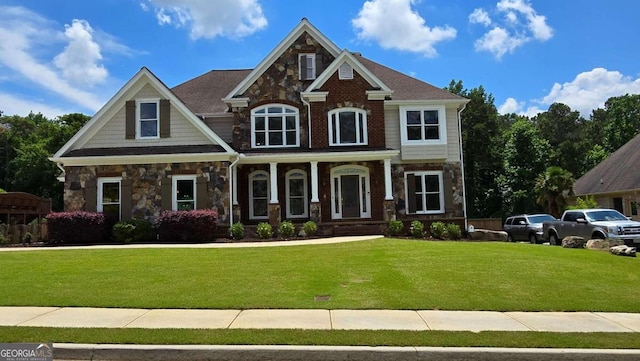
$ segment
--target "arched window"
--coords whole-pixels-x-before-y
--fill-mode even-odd
[[[329,112],[329,141],[331,146],[360,145],[367,145],[367,115],[364,110],[356,108],[339,108]]]
[[[249,219],[268,219],[269,215],[268,213],[269,195],[270,190],[269,175],[266,171],[255,171],[249,175]]]
[[[252,148],[299,147],[299,112],[297,108],[291,106],[279,104],[270,104],[255,108],[251,112],[252,139]]]
[[[287,218],[304,218],[308,217],[308,202],[307,179],[307,175],[305,171],[297,169],[296,170],[292,170],[286,173],[286,210]]]

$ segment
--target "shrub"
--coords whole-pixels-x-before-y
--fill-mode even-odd
[[[388,226],[390,235],[395,236],[399,235],[403,232],[404,228],[404,225],[402,221],[398,220],[391,220]]]
[[[288,238],[292,237],[295,233],[295,227],[293,223],[291,221],[285,220],[280,223],[278,227],[278,232],[279,236],[284,238]]]
[[[424,224],[419,221],[415,220],[411,222],[411,233],[413,237],[418,238],[422,238],[424,234]]]
[[[447,226],[442,222],[436,221],[438,222],[433,222],[430,227],[430,230],[431,236],[437,239],[443,239],[447,237]]]
[[[155,222],[160,242],[175,242],[180,243],[203,242],[210,242],[215,241],[216,236],[218,213],[214,210],[192,210],[190,211],[165,211],[157,218]]]
[[[80,211],[72,212],[55,212],[51,213],[46,216],[48,227],[49,240],[54,243],[81,244],[91,244],[104,242],[106,237],[105,218],[103,214],[99,213]]]
[[[30,232],[26,232],[23,236],[22,241],[23,243],[27,243],[30,244],[33,240],[33,236]]]
[[[120,221],[122,222],[118,222],[113,226],[112,231],[113,236],[116,242],[123,243],[132,243],[135,232],[135,226],[131,224],[124,221]]]
[[[313,221],[308,221],[303,224],[303,230],[306,236],[311,236],[315,235],[318,229],[317,224]]]
[[[596,200],[595,200],[594,196],[585,196],[584,198],[578,197],[577,197],[575,201],[575,205],[567,207],[569,208],[567,209],[581,209],[598,208],[599,206]]]
[[[243,238],[244,238],[244,226],[241,222],[237,222],[231,225],[231,233],[232,239],[239,240]]]
[[[273,234],[272,230],[272,226],[268,223],[266,222],[262,222],[257,225],[257,233],[260,238],[265,239],[271,238]]]
[[[118,222],[112,227],[112,234],[116,242],[123,243],[147,243],[156,241],[156,233],[151,222],[146,220],[134,219]]]
[[[462,234],[461,231],[460,226],[454,223],[448,223],[446,227],[446,232],[449,238],[453,240],[459,240]]]
[[[4,234],[0,233],[0,244],[4,244],[3,245],[8,243],[8,241],[6,237],[5,238]]]

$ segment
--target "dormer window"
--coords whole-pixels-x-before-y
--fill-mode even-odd
[[[298,61],[299,59],[299,80],[312,80],[316,79],[316,54],[312,53],[307,54],[299,54]]]

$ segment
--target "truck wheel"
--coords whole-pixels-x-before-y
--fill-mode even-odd
[[[529,237],[529,242],[532,244],[536,244],[538,243],[536,235],[533,233],[531,233]]]
[[[550,245],[558,245],[558,239],[556,234],[552,232],[549,235],[549,241]]]

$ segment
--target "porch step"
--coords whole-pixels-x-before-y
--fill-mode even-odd
[[[351,224],[347,225],[333,225],[333,236],[348,236],[367,235],[371,235],[384,234],[380,224]]]

